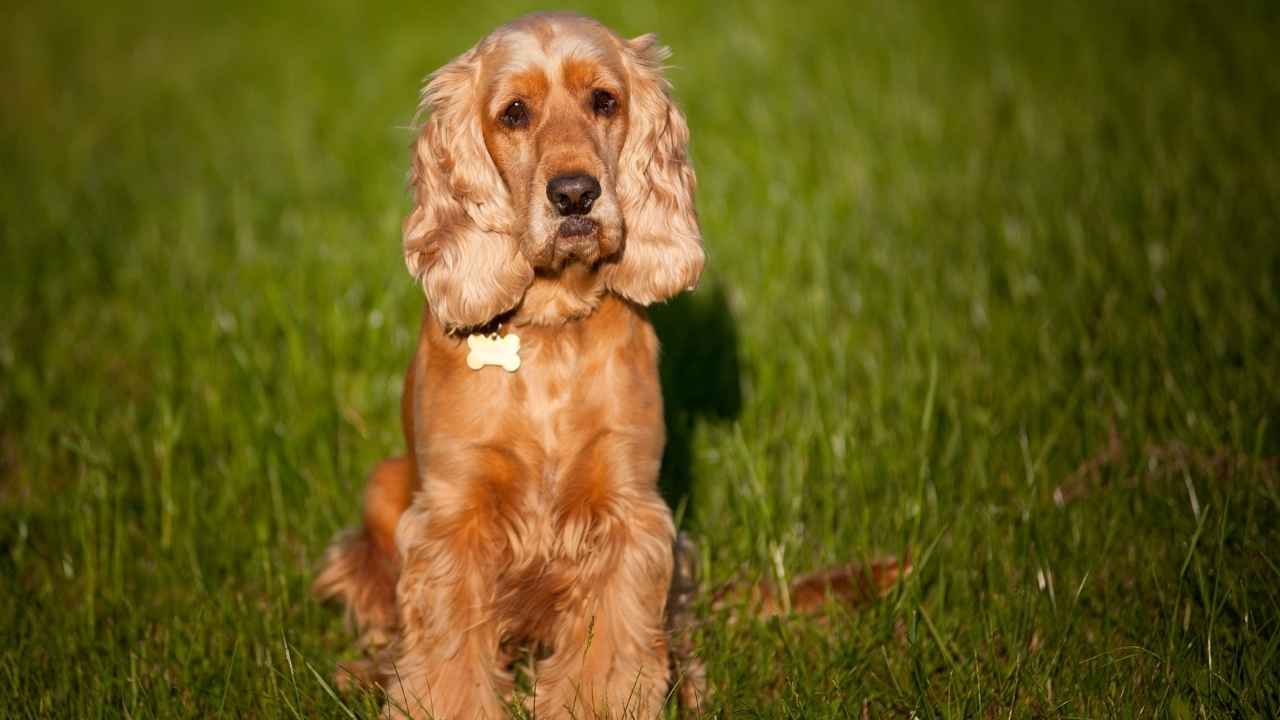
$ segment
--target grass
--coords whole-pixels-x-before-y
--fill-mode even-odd
[[[672,77],[692,125],[709,270],[698,292],[658,310],[671,438],[663,488],[701,544],[707,585],[738,575],[793,575],[834,561],[910,551],[916,573],[883,603],[822,622],[706,622],[698,633],[722,717],[1280,717],[1280,162],[1275,127],[1280,111],[1279,14],[1272,3],[958,3],[595,3],[580,7],[630,35],[656,29],[675,50]],[[329,536],[357,520],[361,479],[375,460],[398,450],[397,400],[423,302],[398,257],[410,125],[419,80],[490,28],[533,5],[485,4],[141,4],[113,9],[50,3],[4,7],[0,16],[0,573],[0,706],[8,717],[373,716],[374,698],[335,695],[322,679],[352,648],[337,611],[310,598],[307,583]]]

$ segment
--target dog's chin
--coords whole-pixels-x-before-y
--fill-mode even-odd
[[[579,238],[588,238],[599,233],[600,228],[598,223],[594,220],[586,217],[573,216],[561,222],[557,229],[556,234],[558,239],[575,240]]]
[[[526,253],[534,268],[542,273],[557,273],[569,266],[577,264],[592,267],[616,252],[620,244],[617,239],[617,232],[596,219],[575,216],[561,220],[546,231],[537,251]]]

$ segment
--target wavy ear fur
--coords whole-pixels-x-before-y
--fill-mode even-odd
[[[617,187],[626,225],[625,245],[620,260],[604,269],[606,284],[613,291],[643,306],[667,299],[696,285],[705,260],[694,202],[696,179],[687,157],[688,129],[685,119],[670,97],[669,84],[662,75],[662,64],[671,52],[658,44],[655,35],[645,35],[622,44],[630,77],[629,132],[621,154]]]
[[[479,72],[479,49],[472,49],[432,75],[425,86],[420,110],[430,117],[413,146],[411,184],[415,205],[403,225],[403,247],[408,271],[422,284],[430,310],[447,330],[453,331],[482,325],[517,305],[533,278],[533,269],[520,252],[513,231],[513,215],[507,191],[485,147],[478,116],[477,79]]]

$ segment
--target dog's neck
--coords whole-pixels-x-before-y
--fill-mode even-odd
[[[445,329],[445,334],[459,338],[471,335],[505,334],[515,328],[526,327],[555,327],[588,317],[600,306],[607,292],[603,279],[597,269],[574,263],[555,273],[538,271],[517,306],[481,325],[462,328],[456,327]]]
[[[605,292],[604,282],[597,269],[574,263],[554,274],[537,273],[521,302],[503,321],[503,326],[548,326],[559,325],[588,316],[598,307]]]

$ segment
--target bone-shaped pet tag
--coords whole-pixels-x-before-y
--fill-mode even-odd
[[[473,370],[478,370],[487,365],[499,366],[508,372],[513,372],[519,368],[520,364],[519,350],[520,344],[518,335],[510,334],[505,336],[473,334],[467,337],[469,352],[467,359],[467,366]]]

